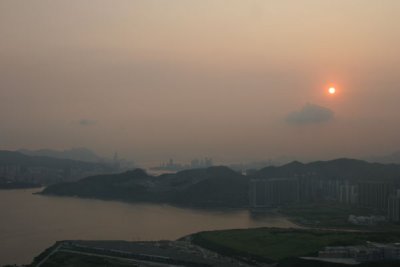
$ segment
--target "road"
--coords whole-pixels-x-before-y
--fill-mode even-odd
[[[133,259],[123,258],[125,257],[109,256],[110,255],[91,253],[78,251],[62,248],[63,244],[62,243],[59,245],[54,249],[41,261],[36,265],[36,267],[40,267],[41,266],[53,255],[58,252],[64,252],[71,253],[88,256],[92,256],[97,257],[106,258],[127,262],[134,264],[134,266],[155,267],[161,267],[165,266],[178,267],[178,265],[166,264],[150,262]]]
[[[62,243],[60,244],[48,254],[45,258],[36,265],[36,267],[40,267],[41,266],[54,254],[59,251],[59,250],[62,245]]]

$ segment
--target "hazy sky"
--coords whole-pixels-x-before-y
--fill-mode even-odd
[[[193,157],[212,156],[219,162],[274,158],[283,155],[294,156],[300,159],[332,158],[341,156],[358,157],[388,153],[400,149],[400,0],[279,0],[274,1],[260,0],[63,0],[0,0],[0,149],[88,147],[102,154],[111,155],[115,150],[124,157],[139,161],[159,160],[171,157],[181,160]],[[336,86],[337,94],[333,96],[326,93],[330,85]]]

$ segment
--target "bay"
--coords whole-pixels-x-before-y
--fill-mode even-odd
[[[269,227],[297,227],[292,223],[283,217],[274,215],[254,216],[247,210],[202,210],[176,207],[162,204],[126,203],[114,201],[105,201],[99,200],[62,197],[52,197],[32,194],[42,189],[30,189],[26,190],[0,190],[0,266],[7,264],[29,264],[35,256],[59,240],[124,240],[133,241],[156,240],[174,240],[189,234],[201,231],[240,228]]]

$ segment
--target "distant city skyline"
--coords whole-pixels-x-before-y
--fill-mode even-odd
[[[79,147],[81,148],[72,148],[63,150],[43,149],[33,150],[19,149],[16,151],[27,155],[36,156],[43,156],[79,160],[93,162],[118,162],[124,166],[122,169],[142,168],[166,170],[168,166],[175,171],[192,168],[204,168],[214,166],[225,165],[237,170],[258,169],[268,166],[280,166],[294,161],[298,161],[305,163],[321,160],[330,160],[338,158],[305,158],[290,156],[283,156],[272,158],[267,158],[235,160],[231,160],[215,159],[211,157],[204,156],[200,156],[188,158],[183,157],[179,158],[172,157],[170,158],[154,158],[150,160],[142,160],[136,161],[136,159],[120,157],[118,152],[116,151],[110,155],[100,154],[95,151],[88,148]],[[400,164],[400,151],[393,151],[395,152],[383,155],[371,155],[367,157],[354,159],[364,160],[370,162],[389,163],[396,163]],[[351,158],[343,156],[342,158]]]

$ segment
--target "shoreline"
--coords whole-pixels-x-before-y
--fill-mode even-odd
[[[206,206],[188,205],[177,203],[170,202],[148,201],[131,201],[116,199],[112,199],[91,197],[71,196],[65,195],[47,194],[43,194],[41,191],[32,193],[32,194],[39,195],[47,197],[66,198],[80,199],[91,200],[96,200],[108,202],[115,202],[127,204],[141,204],[160,205],[164,205],[176,208],[183,209],[189,209],[198,211],[213,212],[231,212],[248,211],[251,215],[255,217],[259,216],[262,217],[268,215],[274,217],[280,217],[285,219],[295,226],[299,229],[307,229],[339,231],[351,232],[374,231],[378,231],[376,228],[380,225],[370,226],[371,227],[365,226],[365,227],[354,225],[355,226],[349,225],[344,226],[336,225],[331,226],[327,225],[323,225],[319,226],[299,222],[300,219],[298,217],[289,215],[276,209],[256,211],[252,211],[252,209],[248,206],[239,207],[219,206]]]

